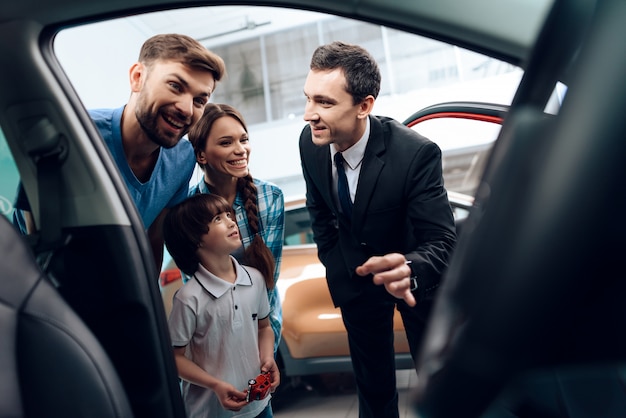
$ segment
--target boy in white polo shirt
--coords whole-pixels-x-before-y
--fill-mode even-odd
[[[196,194],[172,208],[165,219],[163,232],[167,248],[179,268],[192,277],[175,295],[168,323],[179,375],[183,380],[183,397],[189,417],[272,417],[270,396],[257,400],[247,400],[248,381],[264,372],[270,372],[271,392],[278,386],[280,379],[278,369],[274,359],[274,335],[269,322],[269,305],[265,282],[273,283],[273,277],[264,278],[257,268],[240,265],[230,254],[241,245],[237,224],[232,215],[232,208],[224,198],[211,194]]]

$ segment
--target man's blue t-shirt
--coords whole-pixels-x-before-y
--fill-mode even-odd
[[[149,180],[142,184],[135,176],[127,162],[122,144],[121,129],[121,120],[124,107],[114,109],[97,109],[88,111],[109,149],[115,162],[119,169],[131,196],[142,218],[145,228],[148,228],[164,208],[169,208],[184,200],[187,196],[190,181],[195,165],[195,157],[192,145],[186,138],[181,139],[175,147],[169,149],[161,148],[159,157]]]

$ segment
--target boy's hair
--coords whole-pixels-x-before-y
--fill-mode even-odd
[[[244,263],[256,268],[263,274],[268,289],[272,289],[274,285],[274,277],[275,261],[271,251],[264,242],[261,236],[257,195],[257,190],[252,177],[249,173],[246,177],[239,178],[237,182],[237,190],[242,193],[250,232],[253,238],[249,246],[244,251]],[[189,130],[188,137],[194,148],[196,156],[205,149],[208,136],[215,121],[223,117],[232,117],[240,123],[246,132],[248,132],[247,126],[241,113],[232,106],[225,104],[208,103],[205,107],[203,115],[199,121]]]
[[[200,261],[197,254],[197,249],[202,241],[202,236],[208,233],[210,223],[216,215],[225,212],[232,212],[232,208],[225,199],[220,196],[211,194],[196,194],[171,208],[164,219],[163,230],[164,238],[167,249],[178,267],[187,275],[193,275],[197,270]]]
[[[141,48],[138,60],[149,68],[158,60],[179,62],[189,67],[205,71],[210,72],[217,83],[226,73],[225,65],[223,59],[216,54],[210,51],[196,40],[188,36],[180,34],[159,34],[152,37],[145,41]]]
[[[169,210],[164,220],[163,233],[166,247],[179,269],[184,273],[191,276],[197,271],[200,261],[197,253],[197,249],[202,241],[202,236],[208,233],[211,220],[217,215],[224,212],[233,213],[232,208],[224,198],[215,194],[207,194],[199,193],[189,197]],[[244,252],[244,264],[257,268],[263,274],[267,289],[272,289],[274,285],[273,275],[275,263],[271,252],[257,233],[249,246]]]
[[[338,41],[328,44],[320,46],[314,51],[310,65],[310,69],[316,71],[334,70],[339,68],[343,71],[347,84],[345,87],[346,91],[353,97],[353,104],[359,104],[370,94],[376,99],[380,91],[381,77],[379,68],[376,62],[369,52],[357,45],[349,44]]]

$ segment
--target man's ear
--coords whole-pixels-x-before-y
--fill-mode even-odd
[[[132,65],[129,71],[129,75],[131,92],[139,92],[143,86],[144,80],[146,76],[146,68],[141,62],[137,62]]]
[[[366,117],[372,112],[375,101],[375,99],[372,95],[368,95],[359,105],[359,110],[357,118],[362,119]]]

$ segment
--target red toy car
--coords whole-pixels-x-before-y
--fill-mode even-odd
[[[261,400],[265,398],[269,393],[271,387],[270,372],[262,373],[254,379],[250,379],[248,382],[248,390],[246,396],[246,401],[249,402],[255,400]]]

